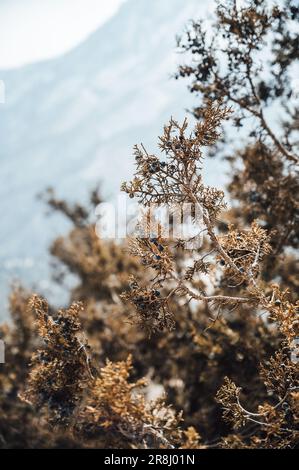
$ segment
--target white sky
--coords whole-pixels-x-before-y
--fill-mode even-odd
[[[125,0],[0,0],[0,68],[12,68],[40,60],[56,56],[70,49],[80,42],[116,12],[118,8]]]

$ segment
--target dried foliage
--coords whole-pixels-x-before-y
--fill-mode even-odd
[[[102,434],[105,441],[105,447],[121,447],[146,448],[153,447],[172,448],[175,442],[179,442],[180,432],[179,428],[180,416],[176,417],[172,410],[164,405],[163,401],[158,401],[147,403],[144,396],[140,393],[140,389],[146,385],[145,379],[140,379],[134,383],[128,382],[129,377],[132,366],[132,359],[130,355],[126,361],[114,363],[108,361],[105,367],[101,369],[99,376],[94,382],[78,420],[77,428],[82,432],[87,432],[89,438]]]
[[[45,347],[34,354],[31,361],[31,370],[25,392],[21,395],[21,399],[40,408],[46,407],[49,414],[49,421],[54,423],[67,424],[73,415],[83,393],[84,389],[93,378],[89,353],[89,347],[80,329],[78,314],[82,307],[79,303],[75,303],[67,310],[61,310],[54,316],[49,314],[47,302],[34,295],[29,302],[29,307],[36,311],[38,333],[45,343]]]
[[[176,77],[189,77],[192,83],[189,90],[198,96],[199,106],[194,108],[193,113],[196,118],[201,118],[203,104],[221,102],[234,110],[234,129],[228,128],[224,143],[217,153],[224,155],[235,169],[229,189],[234,200],[239,201],[234,214],[246,223],[250,223],[256,218],[263,220],[266,228],[272,235],[273,256],[269,268],[273,270],[274,257],[288,247],[298,247],[299,188],[298,183],[298,88],[294,79],[298,65],[298,27],[299,9],[295,2],[286,0],[280,5],[270,6],[266,0],[248,0],[240,5],[234,0],[228,0],[219,4],[216,13],[217,18],[212,35],[206,33],[203,22],[193,22],[178,42],[180,49],[185,52],[191,64],[181,66]],[[273,123],[273,114],[278,115],[279,121]]]
[[[57,312],[41,298],[16,287],[10,298],[12,324],[1,325],[0,334],[6,345],[6,363],[0,366],[0,447],[184,448],[299,448],[299,351],[298,258],[298,102],[291,84],[292,69],[298,59],[298,6],[286,0],[283,7],[269,7],[266,1],[250,0],[239,6],[235,0],[219,4],[212,41],[201,22],[193,22],[178,43],[191,65],[181,65],[177,75],[192,78],[191,90],[199,101],[193,112],[197,122],[191,131],[187,119],[180,124],[172,118],[159,139],[160,154],[149,154],[142,145],[135,147],[136,173],[122,188],[144,208],[138,235],[122,244],[100,240],[89,217],[90,208],[79,205],[71,206],[50,192],[47,199],[51,207],[64,213],[74,225],[70,233],[54,242],[50,251],[65,271],[76,275],[79,282],[70,294],[72,305]],[[204,158],[226,157],[231,169],[228,193],[230,200],[228,210],[223,191],[206,185],[203,176]],[[170,233],[158,222],[153,234],[150,225],[152,204],[170,205]],[[175,222],[183,219],[182,208],[185,203],[190,207],[191,233],[181,237],[174,233]],[[281,121],[272,129],[269,116],[275,107],[281,110]],[[94,190],[91,197],[91,209],[102,200]],[[270,58],[268,65],[264,58],[265,50]]]

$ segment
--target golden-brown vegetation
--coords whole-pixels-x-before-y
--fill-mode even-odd
[[[299,337],[298,274],[298,224],[299,216],[298,187],[298,103],[290,81],[291,68],[298,59],[298,34],[288,25],[299,20],[299,8],[287,0],[283,8],[270,7],[263,0],[250,0],[240,9],[234,0],[227,0],[218,7],[214,40],[209,44],[202,24],[194,22],[180,41],[180,47],[193,57],[191,64],[180,67],[178,75],[192,77],[192,89],[200,103],[192,110],[197,122],[191,132],[186,119],[181,125],[172,119],[159,139],[161,155],[149,155],[144,147],[135,147],[136,172],[131,182],[124,183],[123,190],[147,209],[151,203],[190,204],[194,224],[203,233],[203,243],[190,246],[190,240],[165,237],[162,229],[154,236],[133,238],[122,245],[101,240],[88,218],[88,210],[79,205],[72,207],[50,194],[49,204],[73,221],[71,233],[54,241],[51,252],[68,270],[77,275],[79,283],[71,293],[71,307],[56,312],[46,301],[19,288],[12,292],[10,300],[11,323],[0,327],[0,337],[6,343],[6,363],[0,366],[0,447],[193,448],[219,447],[230,448],[299,448],[299,363],[297,341]],[[231,165],[231,179],[228,186],[230,201],[227,208],[223,192],[204,183],[202,169],[206,153],[224,155]],[[236,128],[245,128],[241,148],[235,148],[229,134],[237,136],[235,128],[229,127],[223,138],[225,146],[217,146],[223,123],[232,122]],[[283,115],[279,128],[273,131],[266,116],[270,106],[279,106]],[[262,79],[259,55],[267,46],[273,53],[267,78]],[[94,191],[90,202],[95,205],[101,200]],[[201,207],[201,219],[197,220],[196,205]],[[146,216],[140,222],[141,228],[147,224]]]

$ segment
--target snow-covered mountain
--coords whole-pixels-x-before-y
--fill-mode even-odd
[[[1,164],[0,189],[1,240],[0,247],[0,287],[6,297],[6,282],[17,276],[28,285],[35,283],[39,289],[44,290],[46,286],[43,280],[48,278],[47,248],[51,240],[67,229],[67,223],[58,217],[45,217],[45,207],[35,196],[47,187],[53,186],[58,195],[74,200],[81,200],[95,181],[101,181],[104,194],[109,198],[118,191],[121,181],[131,176],[133,167],[132,146],[141,141],[150,148],[155,149],[156,137],[171,115],[181,119],[191,103],[185,83],[170,78],[180,59],[175,52],[175,35],[181,31],[189,19],[203,17],[210,1],[198,0],[127,0],[116,15],[78,47],[61,57],[10,71],[0,72],[0,79],[4,80],[6,91],[6,103],[0,106],[0,160]]]

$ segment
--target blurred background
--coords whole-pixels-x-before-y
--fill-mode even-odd
[[[18,279],[26,286],[32,286],[48,297],[51,302],[64,303],[64,290],[50,281],[50,258],[48,248],[51,241],[68,230],[69,226],[63,216],[47,214],[47,205],[37,196],[49,187],[53,187],[57,196],[78,202],[84,202],[90,190],[99,182],[106,201],[115,198],[122,181],[132,177],[133,165],[132,148],[134,144],[142,142],[151,152],[156,150],[157,137],[170,116],[181,119],[186,115],[186,108],[192,107],[192,98],[184,81],[177,81],[173,78],[177,65],[184,59],[177,53],[175,36],[181,32],[190,19],[209,18],[215,2],[208,0],[42,0],[0,0],[0,78],[5,87],[5,102],[0,104],[1,173],[0,178],[0,214],[1,218],[0,261],[1,316],[5,310],[10,283]],[[207,161],[207,183],[223,184],[224,172],[215,167],[215,161]]]

